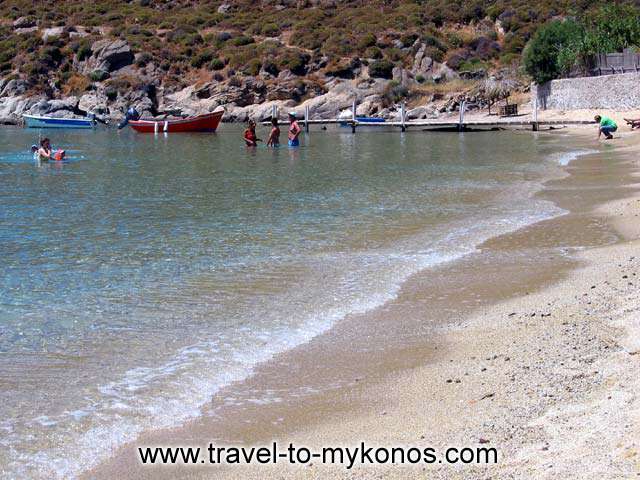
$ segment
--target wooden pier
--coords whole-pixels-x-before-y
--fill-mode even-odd
[[[406,109],[404,104],[401,105],[400,114],[400,120],[380,122],[375,123],[358,121],[355,113],[357,106],[355,100],[352,105],[352,118],[311,119],[309,113],[309,107],[305,106],[304,118],[297,121],[304,126],[305,131],[309,133],[311,125],[345,125],[350,127],[354,134],[358,127],[375,128],[399,128],[403,133],[409,129],[459,131],[479,129],[486,129],[527,127],[535,131],[544,126],[561,126],[594,124],[594,120],[538,120],[537,103],[534,98],[534,105],[533,112],[529,115],[523,115],[526,119],[520,119],[516,117],[499,117],[495,119],[481,120],[476,119],[470,120],[465,120],[465,112],[466,102],[462,102],[457,121],[452,119],[442,120],[433,119],[413,120],[406,120]],[[271,116],[278,118],[278,108],[274,105]],[[265,121],[265,125],[269,123]]]

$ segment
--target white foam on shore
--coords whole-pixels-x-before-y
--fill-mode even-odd
[[[573,161],[583,156],[591,154],[599,153],[598,150],[590,149],[581,149],[577,150],[573,150],[568,152],[560,152],[556,154],[552,155],[553,160],[557,162],[561,166],[567,166]]]

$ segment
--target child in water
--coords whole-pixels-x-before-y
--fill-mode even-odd
[[[37,156],[37,160],[42,161],[47,161],[51,160],[60,161],[64,160],[66,153],[63,149],[58,149],[54,153],[51,146],[50,139],[45,138],[41,140],[39,150],[34,144],[31,149],[31,150],[34,155],[34,157]]]
[[[248,127],[244,133],[244,139],[247,147],[253,147],[257,146],[257,142],[261,141],[263,140],[258,139],[256,135],[256,124],[254,120],[250,119],[248,123]]]
[[[273,147],[279,147],[280,143],[280,131],[277,118],[273,117],[271,120],[272,128],[266,145]]]
[[[40,142],[40,146],[37,152],[38,160],[43,161],[48,161],[53,159],[52,153],[52,149],[49,138],[43,138]]]

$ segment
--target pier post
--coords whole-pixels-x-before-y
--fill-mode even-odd
[[[537,131],[539,130],[538,117],[538,102],[537,95],[535,96],[533,100],[533,118],[532,127],[533,131]]]
[[[467,101],[463,100],[460,106],[460,110],[459,119],[458,129],[460,132],[464,130],[464,115],[466,106],[466,102]]]
[[[400,111],[401,117],[401,131],[404,132],[406,131],[406,127],[405,122],[406,118],[406,114],[405,110],[406,110],[405,104],[403,101],[401,104],[401,113]]]
[[[308,133],[309,133],[309,106],[307,105],[305,105],[305,132]]]
[[[356,116],[357,102],[357,98],[354,98],[353,102],[352,103],[352,133],[356,133],[356,121],[357,123]]]

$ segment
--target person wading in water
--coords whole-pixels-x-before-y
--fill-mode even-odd
[[[247,147],[253,147],[257,146],[257,142],[261,141],[263,140],[258,139],[256,135],[256,124],[254,120],[250,119],[248,123],[248,127],[244,133],[244,139]]]
[[[274,117],[271,120],[272,128],[268,139],[266,145],[273,147],[279,147],[280,143],[280,129],[278,123],[278,119]]]
[[[299,136],[301,132],[301,129],[296,119],[296,113],[292,111],[288,115],[290,124],[288,134],[288,147],[299,147]]]

